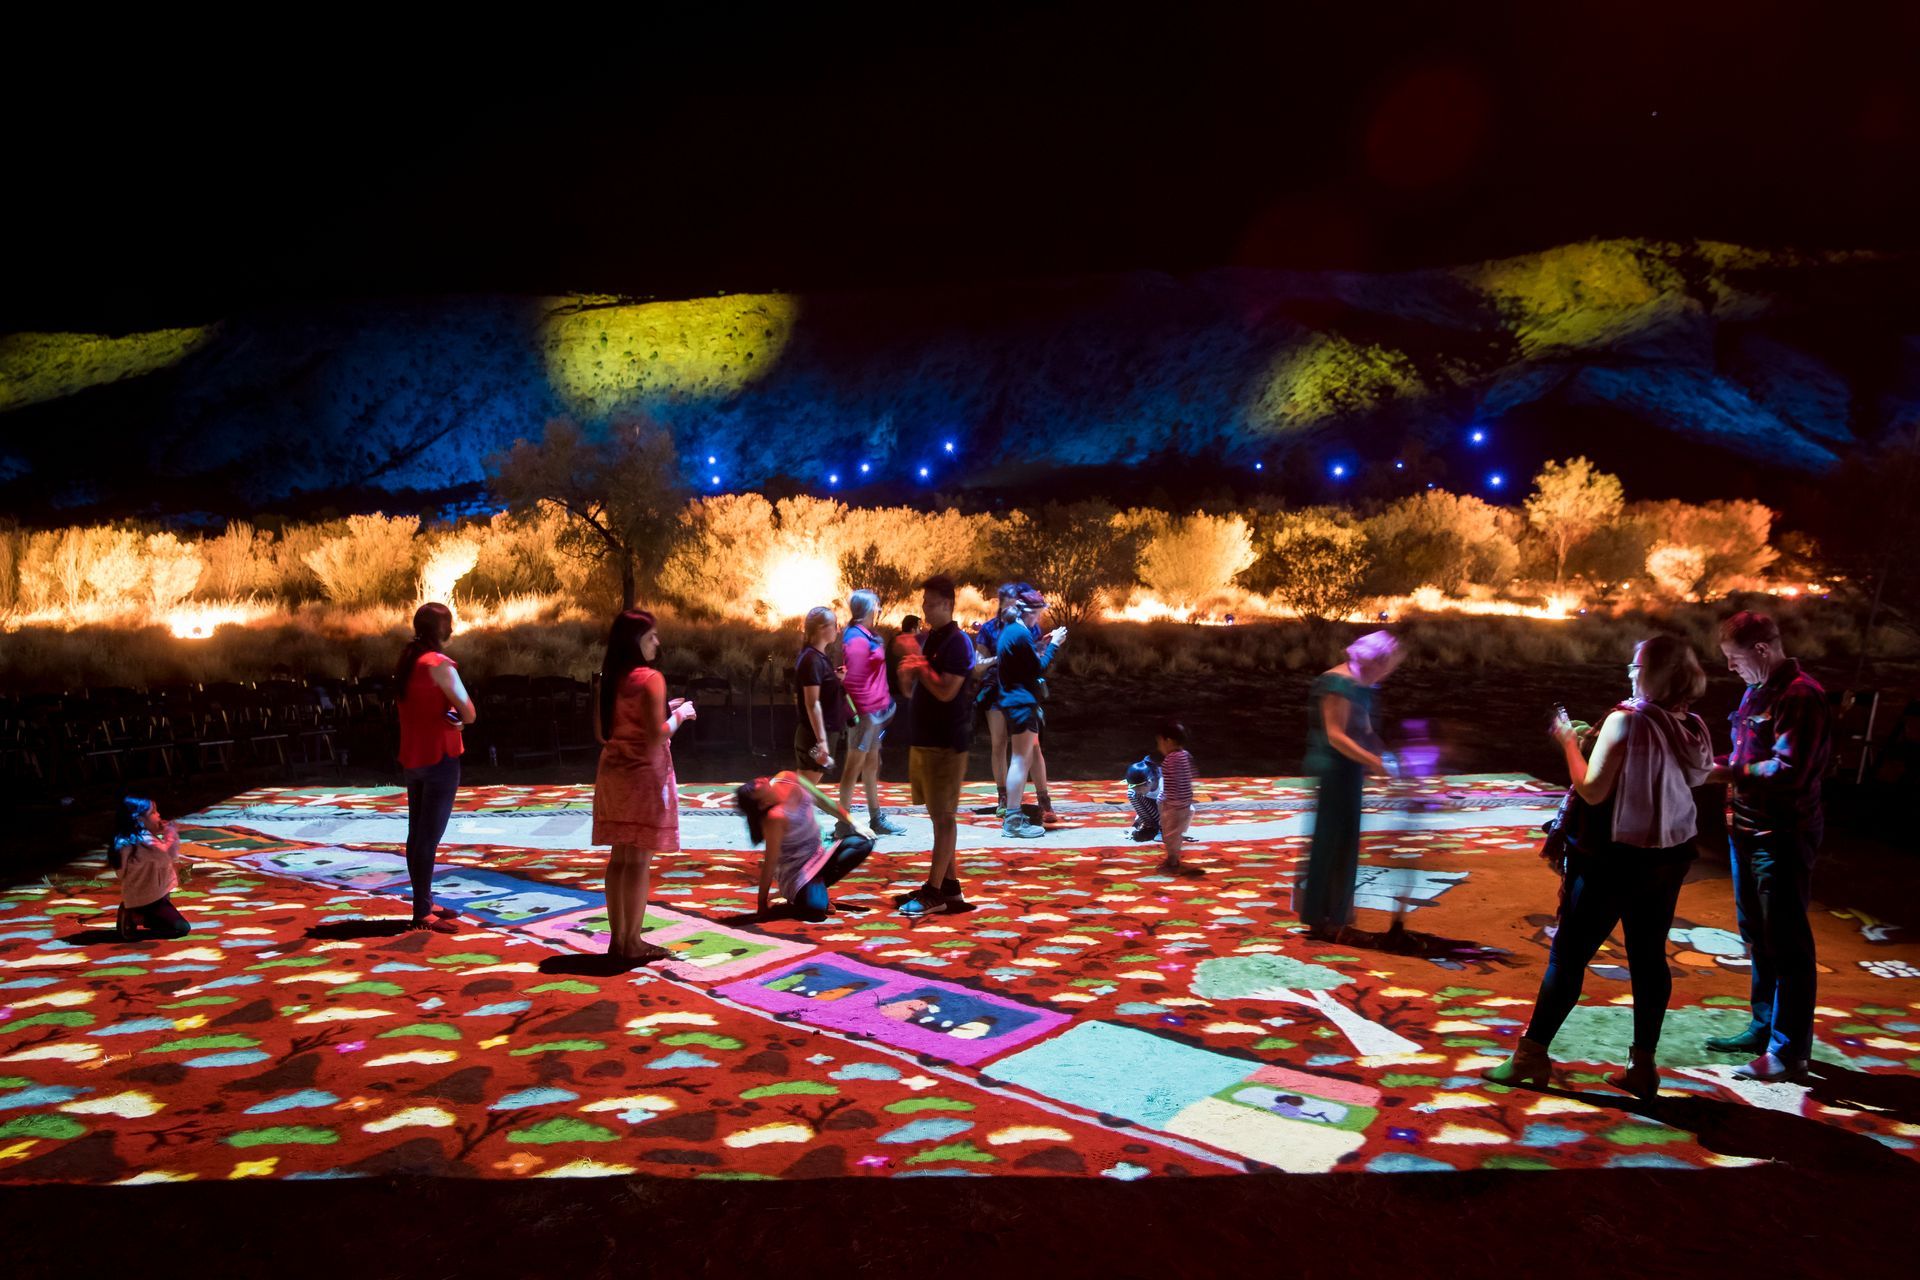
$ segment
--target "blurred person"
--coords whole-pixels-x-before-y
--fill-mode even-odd
[[[1347,647],[1347,660],[1318,677],[1310,690],[1308,772],[1318,779],[1314,826],[1307,869],[1294,892],[1295,911],[1314,939],[1331,942],[1353,920],[1353,901],[1357,874],[1364,779],[1368,774],[1386,776],[1391,770],[1375,727],[1375,691],[1399,666],[1404,655],[1394,637],[1382,630],[1364,635]]]
[[[413,618],[413,635],[394,668],[400,735],[399,761],[404,769],[408,800],[407,862],[412,894],[413,912],[410,929],[456,933],[455,911],[434,905],[431,887],[439,845],[449,822],[460,782],[464,727],[474,722],[478,713],[459,676],[456,662],[443,651],[453,631],[453,615],[445,604],[431,602],[420,605]]]
[[[597,769],[593,805],[592,843],[610,846],[605,893],[609,922],[608,957],[632,967],[671,957],[668,950],[643,940],[652,855],[679,850],[677,784],[669,742],[681,726],[698,718],[691,699],[667,700],[664,674],[650,666],[662,645],[654,616],[645,610],[626,610],[613,619],[598,681],[595,734],[603,745]]]
[[[1510,1059],[1485,1073],[1495,1083],[1543,1086],[1551,1081],[1550,1044],[1581,995],[1586,967],[1617,925],[1622,925],[1631,983],[1634,1030],[1628,1069],[1609,1077],[1609,1083],[1646,1100],[1659,1093],[1655,1054],[1672,990],[1667,945],[1680,889],[1695,855],[1696,811],[1692,788],[1705,782],[1713,765],[1708,730],[1689,705],[1705,691],[1706,677],[1690,647],[1679,637],[1661,634],[1639,644],[1627,669],[1631,696],[1608,715],[1594,739],[1590,760],[1582,755],[1576,727],[1561,709],[1551,729],[1564,752],[1573,794],[1585,808],[1575,819],[1567,848],[1562,906],[1532,1018]]]
[[[1742,610],[1725,620],[1719,631],[1719,645],[1728,665],[1748,686],[1733,716],[1731,752],[1717,761],[1712,780],[1730,783],[1728,827],[1737,921],[1751,959],[1750,1022],[1742,1033],[1707,1040],[1710,1050],[1756,1054],[1737,1074],[1760,1081],[1794,1080],[1804,1076],[1810,1063],[1817,984],[1815,943],[1809,921],[1812,873],[1824,832],[1822,784],[1832,758],[1832,713],[1823,687],[1784,651],[1779,626],[1769,615]]]

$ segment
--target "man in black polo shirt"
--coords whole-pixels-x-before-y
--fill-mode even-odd
[[[900,680],[912,687],[909,710],[911,799],[926,807],[934,834],[930,873],[925,885],[895,900],[902,912],[911,916],[969,911],[956,873],[957,809],[968,761],[974,709],[972,698],[964,696],[972,674],[991,665],[993,659],[976,660],[972,641],[954,619],[955,588],[951,579],[941,574],[923,582],[922,612],[929,630],[923,636],[920,653],[904,656],[899,665]]]
[[[1751,1022],[1743,1033],[1707,1040],[1709,1049],[1757,1054],[1737,1075],[1767,1082],[1803,1077],[1811,1055],[1816,982],[1815,946],[1808,917],[1813,866],[1823,834],[1822,784],[1831,756],[1831,715],[1824,689],[1783,651],[1778,624],[1767,615],[1743,611],[1726,620],[1720,630],[1720,645],[1729,665],[1749,686],[1732,718],[1732,751],[1717,764],[1713,779],[1731,784],[1729,832],[1737,917],[1751,960]]]

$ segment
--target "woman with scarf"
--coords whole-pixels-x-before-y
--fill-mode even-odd
[[[1589,759],[1582,756],[1578,737],[1563,710],[1551,729],[1565,752],[1574,794],[1585,808],[1568,848],[1560,919],[1532,1018],[1511,1059],[1485,1073],[1495,1083],[1543,1086],[1551,1081],[1550,1042],[1580,997],[1586,967],[1617,924],[1622,925],[1631,981],[1634,1031],[1629,1068],[1608,1078],[1611,1084],[1644,1099],[1658,1095],[1658,1078],[1654,1057],[1672,988],[1666,945],[1681,885],[1695,853],[1696,811],[1691,789],[1705,782],[1713,764],[1706,725],[1688,707],[1706,688],[1705,673],[1684,639],[1662,634],[1639,644],[1628,668],[1632,697],[1614,708],[1600,728]]]

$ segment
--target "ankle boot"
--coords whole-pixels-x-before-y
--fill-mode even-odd
[[[1552,1063],[1546,1045],[1522,1036],[1509,1060],[1484,1072],[1484,1077],[1493,1082],[1508,1085],[1525,1085],[1535,1087],[1545,1087],[1551,1083]]]
[[[1609,1084],[1642,1100],[1649,1100],[1658,1096],[1659,1088],[1659,1079],[1654,1057],[1651,1051],[1635,1046],[1630,1049],[1630,1065],[1623,1071],[1610,1074],[1606,1080]]]

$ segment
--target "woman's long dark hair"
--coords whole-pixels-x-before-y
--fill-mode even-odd
[[[128,849],[139,841],[146,830],[145,820],[154,803],[148,799],[130,795],[125,797],[115,815],[115,830],[108,848],[107,856],[110,867],[117,872],[122,868]]]
[[[766,811],[757,801],[754,784],[748,783],[737,788],[734,797],[735,805],[746,821],[751,845],[758,846],[765,841],[764,825]]]
[[[451,634],[454,619],[451,611],[445,604],[430,602],[421,605],[415,612],[412,623],[414,635],[402,652],[401,656],[395,667],[396,701],[403,701],[415,667],[420,659],[429,652],[443,652],[443,637]]]
[[[611,626],[600,676],[599,711],[602,736],[611,736],[617,695],[627,675],[644,664],[639,645],[642,638],[655,628],[655,617],[645,610],[627,610],[616,616]]]

